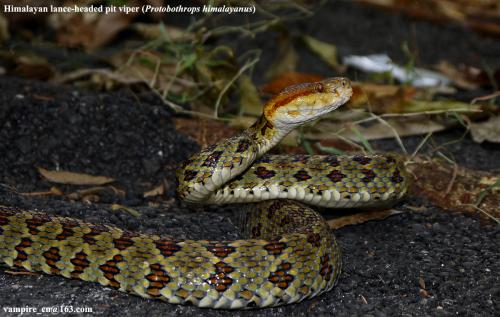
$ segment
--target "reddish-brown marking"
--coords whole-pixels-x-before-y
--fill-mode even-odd
[[[42,254],[44,257],[48,266],[49,266],[52,274],[59,274],[60,270],[61,269],[57,268],[56,264],[61,258],[60,254],[59,253],[59,249],[55,247],[51,247],[50,249],[46,251]]]
[[[279,108],[288,104],[297,98],[307,96],[312,94],[316,92],[315,86],[311,85],[311,86],[302,87],[299,89],[287,91],[278,95],[270,100],[264,107],[264,111],[266,118],[271,118],[277,110]]]
[[[267,129],[273,129],[274,126],[268,121],[266,120],[265,124],[264,125],[261,129],[261,133],[264,137],[265,136]]]
[[[264,249],[268,251],[269,253],[273,255],[277,255],[281,254],[286,247],[287,247],[285,243],[281,242],[272,242],[264,246]]]
[[[328,174],[327,177],[333,182],[338,182],[342,180],[345,176],[343,173],[338,170],[334,170]]]
[[[160,290],[166,286],[171,280],[167,273],[162,268],[161,264],[151,264],[150,266],[151,272],[145,278],[149,281],[149,285],[146,292],[152,297],[157,297],[161,296]]]
[[[121,251],[133,245],[134,243],[131,238],[132,237],[128,236],[122,235],[121,237],[113,240],[113,243],[116,248]]]
[[[318,247],[321,245],[321,235],[317,233],[310,233],[312,234],[308,234],[307,241],[313,245],[313,246]]]
[[[281,289],[285,289],[290,285],[288,284],[294,280],[294,278],[292,275],[288,274],[288,270],[292,268],[292,267],[291,263],[287,262],[285,262],[278,266],[276,271],[271,273],[269,277],[268,278],[269,281],[275,284]]]
[[[175,243],[175,241],[167,239],[161,239],[154,242],[156,246],[160,251],[163,256],[167,257],[172,255],[181,249],[181,247]]]
[[[34,235],[40,232],[37,227],[38,227],[43,225],[51,220],[48,216],[44,217],[37,214],[30,219],[26,219],[26,224],[29,230],[29,233]]]
[[[209,278],[205,280],[209,285],[213,285],[218,292],[223,292],[233,283],[233,279],[228,275],[235,269],[222,261],[220,261],[215,264],[215,274],[211,274]]]
[[[73,236],[74,232],[71,228],[63,227],[62,232],[56,236],[56,239],[62,241],[60,240],[64,240],[72,236]]]
[[[226,257],[231,253],[235,251],[235,248],[222,243],[216,242],[215,243],[211,243],[207,246],[207,250],[217,256],[222,258]]]
[[[105,227],[101,225],[93,225],[91,228],[91,232],[88,233],[82,236],[82,237],[86,243],[90,245],[95,245],[96,243],[96,239],[95,241],[94,237],[101,234],[102,233],[107,231]]]
[[[320,275],[327,281],[329,281],[331,279],[333,271],[333,267],[330,262],[330,258],[328,254],[325,255],[321,257],[321,262]]]
[[[118,288],[120,287],[120,283],[114,279],[114,276],[120,273],[120,270],[116,267],[117,263],[123,261],[123,257],[120,255],[116,255],[110,260],[106,261],[106,263],[99,266],[99,269],[104,272],[104,277],[108,278],[109,283],[107,284],[111,286],[111,287]]]
[[[74,265],[74,268],[72,272],[71,271],[71,276],[75,278],[78,278],[81,273],[90,265],[90,263],[87,259],[87,254],[86,254],[82,251],[74,255],[76,256],[69,261]]]
[[[3,213],[3,210],[1,214],[0,212],[0,226],[3,226],[8,224],[9,223],[8,218],[7,220],[8,215]]]
[[[266,179],[274,177],[276,174],[276,172],[275,171],[266,169],[267,168],[263,166],[259,166],[254,172],[254,173],[258,178],[262,179]]]
[[[15,249],[18,253],[15,259],[14,260],[14,265],[20,267],[22,267],[22,262],[26,260],[27,260],[27,255],[24,249],[30,247],[32,243],[32,241],[28,238],[23,238],[19,244],[15,247]]]

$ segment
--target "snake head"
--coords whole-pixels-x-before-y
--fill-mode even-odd
[[[292,129],[306,122],[314,120],[327,113],[336,109],[348,101],[352,95],[352,88],[349,79],[340,77],[326,79],[318,82],[295,85],[287,88],[271,99],[264,107],[264,115],[268,121],[279,127]]]

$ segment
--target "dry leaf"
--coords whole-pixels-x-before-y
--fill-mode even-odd
[[[459,69],[454,66],[446,61],[442,61],[434,67],[436,69],[449,78],[453,81],[454,85],[460,88],[470,90],[474,90],[479,88],[480,84],[478,76],[481,74],[481,70],[476,68],[463,66]]]
[[[420,161],[408,167],[415,179],[412,183],[412,195],[418,195],[423,196],[430,200],[434,204],[446,210],[463,212],[481,215],[482,218],[490,220],[494,218],[498,223],[500,218],[500,191],[498,187],[494,187],[495,183],[500,182],[500,175],[483,171],[473,170],[434,161],[430,161],[418,160]],[[479,200],[480,204],[476,206],[475,205]]]
[[[50,182],[65,184],[80,185],[102,185],[110,183],[114,181],[114,179],[109,177],[101,176],[94,176],[87,174],[79,173],[64,171],[52,171],[44,169],[45,168],[37,167],[39,173]]]
[[[141,216],[141,213],[135,209],[118,204],[112,204],[111,206],[111,210],[113,211],[122,210],[127,212],[131,215],[137,218]]]
[[[240,103],[244,113],[248,115],[259,116],[262,114],[263,109],[263,105],[261,100],[257,89],[248,75],[242,75],[239,80],[240,94]]]
[[[267,71],[264,76],[266,79],[273,78],[284,73],[289,72],[295,70],[299,59],[298,55],[294,48],[292,43],[288,37],[284,37],[279,40],[278,44],[279,50],[277,56],[269,67]]]
[[[161,184],[146,192],[144,192],[143,197],[146,198],[150,197],[159,196],[163,195],[165,190],[164,184]]]
[[[314,38],[310,36],[303,36],[302,38],[307,47],[314,53],[317,55],[332,68],[337,71],[341,71],[343,67],[340,64],[338,59],[336,47],[332,44],[321,41]]]
[[[93,35],[91,43],[87,43],[87,48],[94,49],[102,46],[108,43],[121,31],[127,27],[138,14],[139,13],[131,13],[127,14],[118,12],[114,12],[116,13],[111,13],[100,16],[97,22],[93,31]]]
[[[470,126],[471,135],[473,140],[478,143],[481,143],[485,141],[497,143],[500,143],[500,116],[493,116],[488,120],[484,122],[476,123],[471,123]]]
[[[359,213],[354,214],[333,219],[326,221],[331,229],[335,230],[346,226],[360,224],[368,221],[377,220],[381,220],[393,215],[404,213],[402,211],[391,209],[387,210],[370,211]]]

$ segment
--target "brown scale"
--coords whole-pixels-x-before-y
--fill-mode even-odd
[[[207,250],[215,255],[220,258],[224,258],[235,251],[235,248],[219,242],[210,242],[208,246],[207,245]]]
[[[79,275],[83,273],[84,270],[88,267],[89,267],[90,263],[87,259],[87,254],[82,251],[74,255],[76,256],[69,261],[74,265],[74,270],[70,273],[73,278],[79,278]]]
[[[184,170],[183,176],[184,174],[184,180],[186,181],[190,181],[194,179],[197,176],[198,172],[197,170]]]
[[[318,247],[321,245],[321,235],[317,233],[309,233],[307,237],[307,241],[313,245],[313,246]]]
[[[28,228],[30,234],[35,235],[39,233],[39,231],[37,227],[41,226],[45,224],[51,220],[48,216],[43,217],[37,214],[35,216],[34,214],[32,219],[26,219],[25,221]]]
[[[96,243],[96,239],[94,239],[94,237],[101,234],[102,233],[107,231],[105,226],[99,225],[93,225],[90,232],[83,235],[82,238],[87,244],[91,245],[95,245]]]
[[[234,271],[234,268],[221,261],[220,261],[215,264],[215,274],[211,274],[209,278],[205,281],[210,285],[213,285],[215,289],[219,292],[223,292],[233,283],[233,279],[227,275]]]
[[[283,290],[287,288],[289,285],[294,279],[293,275],[288,274],[288,269],[289,271],[292,267],[291,263],[285,262],[278,266],[276,271],[271,273],[268,278],[268,280]]]
[[[205,160],[202,164],[202,166],[204,166],[212,168],[216,167],[218,161],[223,153],[223,151],[214,151],[216,152],[212,152]]]
[[[123,257],[121,255],[117,254],[110,260],[106,261],[106,263],[99,266],[99,269],[104,273],[104,277],[109,281],[108,285],[114,288],[120,288],[120,283],[114,278],[115,276],[116,275],[120,273],[120,269],[117,267],[117,263],[121,262],[123,261]]]
[[[362,169],[361,172],[366,176],[362,178],[362,180],[364,183],[368,183],[372,181],[377,175],[372,170],[366,169]]]
[[[162,268],[161,264],[151,264],[150,267],[151,272],[145,277],[149,281],[149,285],[146,292],[153,297],[160,297],[161,295],[160,291],[169,283],[171,279],[166,272]]]
[[[327,281],[329,281],[331,279],[333,271],[333,267],[330,262],[330,258],[328,254],[325,255],[321,257],[321,262],[320,275]]]
[[[345,174],[344,174],[338,170],[334,170],[328,174],[327,177],[333,182],[340,182],[345,176]]]
[[[357,162],[363,165],[365,165],[371,162],[372,159],[371,158],[359,155],[357,155],[353,157],[352,160]]]
[[[1,226],[7,225],[9,223],[9,219],[8,221],[7,216],[0,213],[0,235],[3,235],[3,228]]]
[[[56,238],[57,240],[61,241],[66,239],[74,235],[74,230],[73,232],[72,228],[64,227],[62,228],[62,232],[57,235]]]
[[[296,181],[305,181],[311,178],[312,178],[306,171],[302,169],[293,175],[294,178],[298,180]]]
[[[237,152],[239,153],[244,152],[249,148],[251,143],[247,140],[244,139],[239,141],[236,151]]]
[[[323,162],[328,163],[329,163],[331,167],[336,167],[340,164],[337,157],[333,155],[328,155],[330,156],[326,156],[323,160]]]
[[[268,251],[269,253],[273,255],[277,255],[281,254],[286,247],[287,247],[286,243],[280,242],[272,242],[264,246],[264,249]]]
[[[254,173],[258,178],[262,179],[266,179],[271,178],[275,176],[276,172],[272,170],[268,170],[266,167],[260,166],[254,171]]]
[[[174,242],[176,241],[172,240],[163,238],[162,239],[155,241],[154,240],[155,245],[160,251],[163,256],[167,257],[172,255],[181,249],[181,247]]]
[[[61,257],[59,253],[59,249],[55,247],[52,247],[46,251],[42,254],[46,261],[46,263],[50,268],[51,273],[54,274],[58,274],[60,273],[60,269],[56,266],[56,263],[60,261]]]
[[[140,235],[131,232],[125,231],[124,231],[121,236],[120,238],[113,239],[113,243],[116,248],[121,251],[122,251],[131,246],[134,244],[134,241],[131,239],[137,237]]]
[[[23,267],[22,264],[23,261],[27,260],[27,255],[24,249],[27,248],[31,247],[32,242],[33,241],[28,238],[22,238],[21,242],[15,247],[16,252],[17,250],[17,255],[13,262],[16,267]]]
[[[402,183],[404,179],[401,177],[399,169],[396,169],[391,177],[392,178],[390,178],[393,183]]]

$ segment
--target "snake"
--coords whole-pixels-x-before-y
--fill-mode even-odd
[[[173,237],[127,231],[110,225],[95,224],[74,218],[60,217],[41,211],[23,209],[11,206],[0,206],[0,264],[11,268],[50,274],[97,283],[145,298],[162,300],[174,304],[189,304],[201,307],[219,309],[244,309],[270,307],[294,303],[317,296],[332,289],[337,282],[341,269],[341,250],[325,219],[316,209],[320,207],[337,208],[385,208],[403,199],[408,190],[408,175],[402,162],[393,154],[353,155],[296,155],[267,153],[292,130],[306,123],[311,122],[345,104],[352,96],[351,82],[346,78],[336,77],[316,82],[290,86],[274,96],[264,105],[261,117],[250,127],[233,136],[218,142],[191,156],[176,172],[178,197],[187,204],[238,204],[240,211],[242,238],[237,240],[181,240]]]

